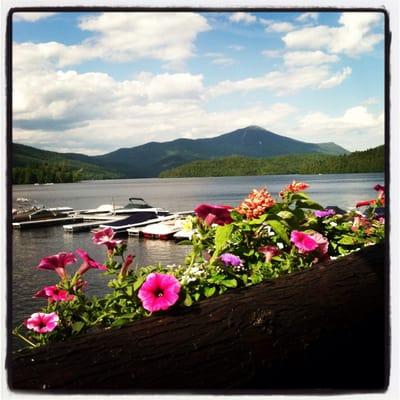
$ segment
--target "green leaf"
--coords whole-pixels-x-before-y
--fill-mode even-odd
[[[193,303],[192,299],[189,293],[187,293],[184,301],[184,305],[188,307],[190,307]]]
[[[266,220],[267,216],[267,214],[264,214],[259,217],[255,219],[253,219],[247,222],[250,225],[254,225],[261,224]]]
[[[176,243],[179,245],[192,245],[192,241],[188,240],[182,240]]]
[[[294,214],[292,212],[283,210],[276,214],[281,218],[284,219],[290,219],[294,217]]]
[[[78,333],[82,330],[85,325],[85,323],[81,321],[79,321],[75,322],[72,326],[72,330],[74,333]]]
[[[213,296],[216,291],[216,289],[213,285],[212,287],[205,287],[204,290],[204,294],[206,297],[210,297]]]
[[[305,193],[301,192],[296,192],[298,193],[293,193],[291,197],[292,200],[306,200],[310,199],[308,197]]]
[[[241,277],[241,278],[244,283],[245,284],[246,284],[248,280],[248,276],[245,274],[244,273]]]
[[[198,292],[197,292],[193,294],[193,297],[195,301],[198,301],[200,297],[200,293]]]
[[[237,280],[235,279],[226,279],[221,282],[222,284],[223,285],[230,288],[234,288],[237,287]]]
[[[133,284],[133,290],[136,291],[139,289],[144,282],[146,278],[146,276],[142,276],[138,277],[136,281]]]
[[[353,237],[346,235],[344,235],[337,243],[345,245],[352,245],[356,243],[355,237],[354,239]]]
[[[308,200],[301,200],[297,201],[296,206],[297,207],[310,209],[319,210],[323,210],[324,208],[319,204],[311,200],[307,199]]]
[[[278,221],[274,220],[269,220],[268,223],[276,234],[287,244],[290,245],[290,241],[285,228],[283,224]]]
[[[230,237],[232,232],[233,226],[232,224],[225,224],[227,225],[217,226],[215,234],[215,252],[219,254],[219,253],[226,245]]]
[[[109,326],[114,327],[118,327],[123,325],[128,322],[129,322],[129,320],[125,318],[119,318],[117,319]]]
[[[126,293],[130,298],[133,294],[133,285],[132,287],[131,285],[127,287],[126,289]]]

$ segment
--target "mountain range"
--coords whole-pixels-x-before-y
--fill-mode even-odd
[[[309,143],[282,136],[257,126],[249,126],[247,127],[214,137],[201,139],[178,139],[166,142],[150,142],[142,145],[129,148],[122,148],[103,155],[91,156],[75,153],[60,153],[45,151],[18,144],[13,144],[13,167],[27,167],[29,163],[45,161],[49,158],[59,160],[63,159],[84,170],[91,169],[99,176],[103,173],[103,178],[111,177],[130,178],[157,177],[163,171],[173,168],[198,160],[206,160],[234,155],[258,158],[263,158],[282,155],[315,153],[319,154],[334,155],[349,154],[347,150],[333,142],[323,143]]]
[[[102,155],[92,156],[76,153],[61,153],[43,150],[20,144],[14,143],[12,150],[13,168],[28,168],[46,162],[67,162],[70,168],[83,170],[82,179],[133,178],[145,178],[159,176],[161,172],[198,160],[207,160],[230,156],[241,156],[259,158],[296,154],[316,154],[337,155],[350,153],[345,149],[332,142],[324,143],[308,143],[282,136],[257,126],[249,126],[219,136],[203,139],[178,139],[167,142],[150,142],[142,145],[129,148],[122,148]]]

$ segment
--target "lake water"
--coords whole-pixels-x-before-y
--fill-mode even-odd
[[[344,208],[353,207],[357,201],[373,198],[375,194],[372,188],[377,183],[384,184],[384,175],[380,173],[368,174],[296,175],[200,178],[144,179],[95,181],[44,186],[18,185],[12,188],[13,205],[17,203],[15,199],[24,197],[48,207],[67,206],[77,209],[94,208],[102,204],[113,202],[118,205],[125,205],[130,197],[142,197],[151,205],[175,211],[193,210],[198,203],[226,204],[235,206],[254,188],[266,186],[271,194],[276,197],[282,188],[294,179],[309,183],[310,187],[307,191],[310,197],[325,206],[336,205]],[[57,282],[57,277],[52,271],[40,271],[34,268],[42,257],[63,251],[71,252],[80,247],[86,249],[91,256],[99,261],[104,261],[104,248],[94,245],[91,240],[91,233],[87,232],[68,234],[63,232],[62,226],[23,231],[12,231],[12,319],[15,325],[45,304],[44,299],[32,299],[32,295],[43,287]],[[189,246],[182,246],[170,241],[155,241],[129,237],[127,241],[128,245],[128,252],[136,254],[135,265],[145,265],[157,263],[182,263],[185,255],[189,250]],[[88,293],[93,294],[102,294],[107,291],[106,282],[108,278],[101,275],[98,271],[92,270],[87,273],[86,278],[89,282]]]

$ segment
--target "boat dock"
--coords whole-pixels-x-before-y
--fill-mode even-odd
[[[75,223],[73,224],[63,225],[63,228],[64,232],[72,233],[85,231],[90,230],[94,228],[96,228],[103,224],[114,222],[123,218],[125,217],[115,217],[115,216],[107,218],[104,216],[93,218],[92,217],[94,216],[86,216],[88,217],[82,219],[85,221],[86,219],[86,221],[90,220],[89,222]]]
[[[57,225],[61,225],[67,222],[76,223],[83,221],[83,217],[79,216],[70,216],[72,217],[56,218],[38,220],[18,222],[13,222],[12,225],[14,229],[22,230],[34,228],[44,227]]]

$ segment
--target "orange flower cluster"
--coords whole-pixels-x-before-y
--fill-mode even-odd
[[[292,192],[290,193],[294,193],[306,190],[310,186],[306,183],[302,182],[296,182],[294,179],[293,182],[285,187],[279,194],[282,197],[284,197],[285,193]]]
[[[274,206],[276,202],[265,188],[258,189],[260,190],[254,189],[248,196],[240,205],[236,210],[241,214],[246,216],[247,219],[257,218],[263,214],[264,214],[266,209]]]

